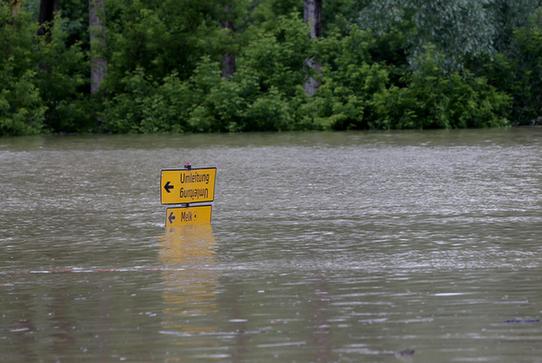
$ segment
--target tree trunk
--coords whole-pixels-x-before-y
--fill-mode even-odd
[[[107,69],[107,61],[105,57],[106,40],[105,37],[106,28],[104,23],[105,19],[105,13],[104,0],[89,0],[89,23],[90,45],[91,85],[91,94],[96,94],[99,90],[102,83],[106,75]]]
[[[323,0],[304,0],[304,21],[308,23],[310,30],[309,34],[311,39],[315,39],[319,37],[321,33],[321,12]],[[320,81],[311,75],[310,74],[304,85],[305,93],[310,96],[313,96],[316,92],[320,85]],[[319,75],[321,72],[321,65],[315,60],[311,58],[305,60],[305,64],[308,68],[310,72]]]
[[[308,23],[310,28],[310,35],[311,39],[318,38],[321,34],[321,18],[322,0],[304,0],[304,21]]]
[[[235,72],[236,68],[236,60],[235,55],[234,55],[230,53],[226,53],[223,57],[222,66],[222,77],[228,79],[226,78],[231,78]]]
[[[38,35],[44,35],[48,32],[47,28],[47,24],[51,23],[54,19],[54,13],[58,10],[59,4],[59,0],[40,0],[40,8],[39,15],[38,19],[40,26],[38,30]],[[17,3],[17,1],[13,1],[13,3]]]
[[[11,12],[13,17],[17,16],[19,13],[21,7],[22,1],[23,0],[12,0],[10,4],[11,8]]]
[[[236,69],[236,60],[235,55],[231,53],[228,49],[223,56],[222,65],[222,77],[227,79],[232,77]],[[235,30],[233,21],[231,20],[232,14],[231,8],[228,4],[224,8],[225,19],[222,23],[223,28],[227,31],[229,36],[233,36]]]

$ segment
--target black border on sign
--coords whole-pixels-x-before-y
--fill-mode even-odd
[[[171,227],[171,225],[168,226],[168,216],[169,210],[174,209],[182,209],[191,208],[206,207],[210,207],[210,224],[212,224],[213,210],[213,204],[205,204],[203,205],[198,205],[180,206],[166,207],[166,211],[165,224],[166,227]]]
[[[161,191],[163,187],[162,176],[162,172],[165,171],[177,171],[196,170],[211,169],[215,169],[215,182],[213,186],[213,199],[211,200],[203,200],[193,202],[189,202],[188,204],[197,203],[203,203],[214,202],[214,197],[216,192],[216,188],[218,173],[217,167],[213,166],[211,167],[200,167],[188,169],[186,168],[164,168],[160,170],[160,184],[159,188],[160,196],[160,201],[161,205],[173,205],[184,204],[182,203],[164,203],[162,200],[162,191]]]

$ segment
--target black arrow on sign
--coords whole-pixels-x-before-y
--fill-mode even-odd
[[[166,184],[165,184],[164,188],[168,194],[169,192],[170,194],[170,190],[175,188],[174,187],[174,186],[170,184],[170,183],[168,180]]]
[[[170,223],[171,225],[175,219],[175,217],[173,213],[174,212],[171,212],[168,218],[168,219]]]

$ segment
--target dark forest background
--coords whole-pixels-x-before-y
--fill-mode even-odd
[[[194,0],[0,0],[0,135],[89,132],[122,133],[275,131],[291,130],[409,129],[491,127],[536,124],[542,115],[542,1],[532,0]]]

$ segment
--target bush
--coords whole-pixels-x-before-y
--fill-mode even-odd
[[[322,84],[312,104],[315,109],[317,124],[322,128],[329,128],[341,130],[350,129],[366,129],[370,127],[369,122],[372,116],[372,111],[369,106],[374,94],[385,90],[389,85],[389,67],[372,59],[370,50],[376,44],[374,35],[355,26],[352,26],[349,34],[344,36],[337,33],[333,34],[319,42],[318,47],[322,55],[323,65]]]
[[[402,88],[393,86],[380,92],[375,93],[371,105],[374,110],[374,118],[370,124],[370,128],[397,129],[465,128],[470,127],[500,127],[509,125],[507,118],[509,112],[511,101],[510,97],[490,86],[484,78],[473,76],[469,71],[448,73],[441,68],[438,55],[429,47],[419,61],[419,66],[416,70],[405,76],[406,87]]]
[[[249,107],[246,112],[246,118],[243,131],[284,131],[290,129],[292,126],[292,122],[291,111],[288,103],[276,88],[271,88],[269,92],[257,98]]]
[[[308,28],[301,19],[295,15],[279,17],[272,25],[268,25],[270,29],[263,27],[250,29],[248,36],[249,42],[238,57],[238,67],[253,75],[258,79],[260,91],[264,93],[269,91],[272,87],[287,97],[294,96],[298,86],[303,84],[307,74],[304,68],[305,60],[312,55],[312,43],[308,36]]]
[[[479,72],[487,78],[491,84],[512,97],[512,105],[511,120],[516,124],[530,124],[542,115],[542,7],[530,17],[528,24],[515,29],[511,35],[511,43],[507,50],[490,59],[484,59]]]
[[[0,81],[3,85],[0,91],[0,135],[24,135],[37,134],[41,132],[43,128],[43,124],[46,107],[40,97],[39,92],[35,85],[35,72],[27,71],[16,78],[10,72],[9,61],[3,63],[0,72]]]
[[[29,15],[23,12],[16,16],[12,16],[9,6],[4,2],[0,2],[0,135],[18,135],[35,134],[43,131],[45,112],[47,108],[40,96],[37,81],[36,73],[33,69],[35,54],[33,53],[36,27],[32,25]]]
[[[189,80],[185,81],[180,80],[177,74],[173,73],[158,82],[147,76],[141,68],[132,73],[125,76],[122,81],[122,92],[107,101],[103,127],[104,131],[116,133],[132,132],[141,133],[164,132],[188,132],[233,131],[239,129],[236,124],[241,116],[245,101],[241,96],[243,91],[242,84],[221,79],[219,64],[205,57],[200,63]]]
[[[15,17],[6,3],[2,2],[0,6],[0,85],[0,135],[18,135],[39,133],[44,131],[67,132],[86,131],[93,128],[93,119],[89,116],[90,106],[85,94],[88,76],[88,65],[83,52],[78,43],[68,46],[68,34],[65,30],[66,23],[58,14],[53,23],[48,25],[47,36],[37,36],[37,23],[31,19],[31,15],[22,9]]]
[[[86,59],[79,43],[68,45],[68,33],[65,29],[68,24],[58,13],[50,27],[47,36],[37,37],[36,41],[38,45],[37,62],[38,62],[37,81],[36,85],[47,108],[45,116],[45,126],[53,132],[69,132],[90,131],[95,127],[90,110],[90,106],[85,94],[89,76],[89,63]]]

